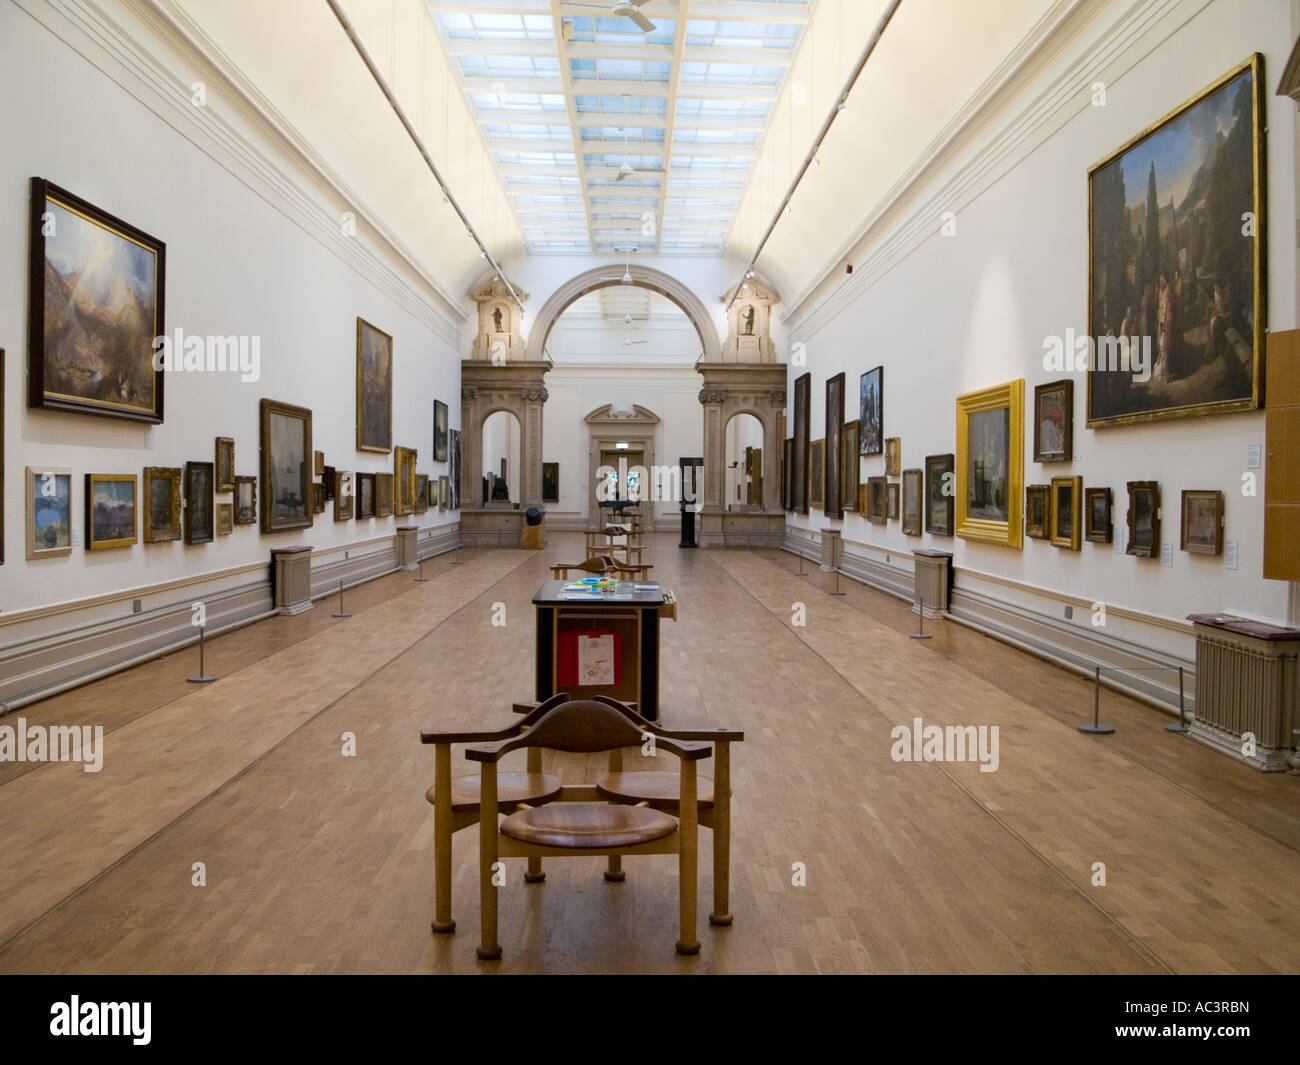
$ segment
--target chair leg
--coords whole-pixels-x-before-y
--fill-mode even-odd
[[[542,868],[542,859],[538,857],[528,857],[527,862],[527,870],[524,876],[525,883],[539,883],[545,880],[546,875]],[[527,752],[527,772],[534,774],[542,774],[542,752],[540,748],[530,747]]]
[[[435,767],[435,918],[430,925],[434,933],[449,933],[455,931],[456,923],[451,915],[452,857],[451,764],[451,744],[437,744]]]
[[[712,834],[714,898],[709,920],[712,925],[725,927],[733,923],[733,917],[729,911],[730,806],[731,798],[729,776],[729,742],[717,742],[715,746],[715,766],[713,828]]]
[[[679,893],[680,926],[676,949],[679,954],[690,955],[698,953],[700,944],[697,938],[696,905],[698,870],[697,851],[698,839],[696,766],[694,761],[682,761],[679,830]]]
[[[609,855],[607,868],[604,872],[604,880],[611,882],[621,882],[625,880],[627,874],[622,868],[620,855]],[[611,774],[622,772],[624,767],[623,762],[623,752],[620,748],[609,751],[608,760],[608,770]]]
[[[498,889],[493,882],[494,866],[498,861],[497,779],[495,763],[484,762],[483,766],[480,799],[480,883],[481,905],[481,941],[475,952],[480,960],[496,960],[502,956],[502,949],[498,943],[497,896]]]

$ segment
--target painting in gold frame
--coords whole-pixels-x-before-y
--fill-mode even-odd
[[[255,524],[257,520],[257,478],[252,476],[235,476],[234,524],[239,525]]]
[[[1190,553],[1220,556],[1223,550],[1223,531],[1224,497],[1222,492],[1214,490],[1183,490],[1181,497],[1180,549]]]
[[[449,476],[445,475],[440,475],[438,483],[438,499],[440,511],[445,511],[451,506],[451,481]]]
[[[1112,491],[1109,487],[1085,488],[1085,540],[1094,543],[1113,543]]]
[[[417,475],[415,502],[414,511],[418,514],[422,514],[426,513],[429,507],[428,495],[429,491],[429,479],[428,475]]]
[[[885,476],[872,476],[867,479],[866,494],[866,512],[867,519],[870,523],[883,525],[887,523],[888,515],[888,482]]]
[[[1051,492],[1051,485],[1028,485],[1025,490],[1026,496],[1025,516],[1026,536],[1032,539],[1050,540]]]
[[[70,469],[51,467],[27,467],[25,475],[26,521],[26,559],[31,560],[69,555],[72,550],[72,474]]]
[[[392,450],[393,348],[393,338],[358,316],[356,346],[357,450],[388,453]]]
[[[216,509],[216,529],[218,537],[229,535],[233,532],[234,520],[234,503],[218,503]]]
[[[885,472],[887,476],[896,477],[900,476],[901,470],[901,438],[897,437],[885,438]]]
[[[350,520],[354,517],[355,503],[356,477],[354,473],[347,471],[334,470],[333,475],[334,484],[333,501],[333,520],[338,521]]]
[[[398,515],[405,515],[415,512],[416,506],[417,476],[416,472],[417,450],[398,446],[394,449],[394,512]]]
[[[355,513],[357,520],[373,519],[375,515],[376,482],[374,473],[356,473]]]
[[[1078,551],[1081,545],[1082,515],[1082,476],[1065,476],[1052,478],[1050,511],[1051,531],[1051,543],[1055,546]]]
[[[394,497],[394,476],[390,473],[380,473],[375,475],[375,517],[386,517],[393,515]]]
[[[902,471],[902,530],[905,535],[918,536],[922,535],[922,517],[924,490],[924,470],[917,468]]]
[[[887,484],[887,518],[890,520],[898,520],[900,516],[900,487],[898,482],[891,482]]]
[[[819,439],[812,442],[809,447],[810,462],[809,483],[809,506],[821,509],[824,505],[825,467],[825,439]]]
[[[841,458],[842,466],[841,487],[841,496],[845,510],[852,510],[856,509],[860,479],[859,430],[859,420],[845,422],[842,435]]]
[[[217,437],[215,448],[215,485],[214,489],[216,493],[230,492],[234,490],[234,438]]]
[[[260,411],[261,459],[262,532],[270,533],[311,527],[314,519],[312,425],[312,412],[308,409],[262,398]]]
[[[97,474],[85,474],[85,544],[89,551],[131,546],[137,543],[138,484],[136,475]]]
[[[147,467],[143,470],[142,529],[144,543],[170,542],[181,539],[181,505],[183,472],[181,468]]]
[[[957,473],[956,519],[958,537],[1021,549],[1024,532],[1021,511],[1024,495],[1024,379],[1017,380],[960,396],[956,399]]]
[[[1115,362],[1141,344],[1147,360],[1144,374],[1098,366],[1088,373],[1087,425],[1092,428],[1256,409],[1261,403],[1266,300],[1264,94],[1263,56],[1256,53],[1088,170],[1089,226],[1089,337],[1116,339],[1107,350],[1098,345],[1098,361]],[[1159,221],[1150,240],[1143,220],[1154,215]]]

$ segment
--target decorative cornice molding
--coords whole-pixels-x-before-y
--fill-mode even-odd
[[[211,106],[197,107],[191,103],[191,90],[173,70],[94,0],[15,0],[29,15],[208,156],[457,350],[468,314],[418,263],[413,255],[222,52],[174,0],[120,0],[129,12],[206,83],[210,101],[216,88],[222,103],[282,160],[275,159]],[[343,233],[341,212],[350,211],[377,247]],[[76,30],[82,39],[73,39],[68,29]]]
[[[1016,100],[1090,21],[1105,0],[1058,0],[1016,49],[984,83],[828,260],[826,268],[792,300],[781,320],[790,330],[790,341],[807,340],[939,230],[944,211],[959,212],[999,181],[1018,161],[1059,130],[1072,116],[1070,105],[1090,106],[1087,90],[1100,73],[1175,9],[1188,6],[1188,0],[1135,0],[1105,32],[1010,120],[1002,119],[1004,100]],[[944,183],[934,187],[931,178],[957,165],[964,152],[971,155]],[[1194,17],[1213,0],[1201,0],[1184,13],[1182,24]],[[839,264],[847,260],[855,263],[853,275],[842,275]],[[979,151],[971,150],[992,129]]]

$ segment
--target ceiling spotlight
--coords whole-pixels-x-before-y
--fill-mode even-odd
[[[784,214],[789,216],[792,212],[792,204],[787,203],[784,209]]]
[[[754,276],[754,272],[752,269],[747,271],[745,275],[746,279],[752,279]]]

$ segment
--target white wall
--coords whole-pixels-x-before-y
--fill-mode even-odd
[[[140,473],[145,465],[182,466],[186,460],[212,461],[216,436],[234,436],[237,474],[258,473],[259,399],[267,397],[313,409],[314,444],[338,470],[392,471],[392,456],[360,453],[355,448],[355,329],[358,315],[393,335],[395,349],[393,443],[419,449],[418,471],[436,478],[447,466],[432,462],[432,404],[436,397],[449,403],[452,428],[459,424],[459,354],[450,340],[461,323],[433,330],[314,237],[305,217],[274,208],[261,190],[214,160],[211,145],[180,123],[165,122],[117,83],[14,5],[0,2],[0,284],[0,345],[5,351],[5,564],[0,570],[0,610],[10,612],[267,560],[272,548],[308,543],[319,549],[391,533],[406,517],[334,523],[331,505],[310,530],[268,535],[246,525],[204,547],[172,543],[90,552],[78,547],[67,558],[25,562],[23,467],[66,466],[74,471],[73,517],[81,530],[84,473]],[[261,381],[243,384],[236,377],[172,374],[166,382],[166,418],[147,447],[144,427],[121,420],[27,409],[25,392],[29,178],[42,175],[167,243],[166,329],[196,333],[261,337]],[[417,520],[425,526],[455,522],[454,513],[432,511]],[[425,311],[436,317],[431,293]]]
[[[1263,494],[1262,470],[1257,498],[1243,498],[1240,489],[1249,445],[1264,443],[1263,413],[1196,418],[1100,430],[1085,428],[1086,380],[1076,377],[1073,463],[1042,465],[1032,462],[1032,388],[1053,378],[1042,367],[1043,337],[1087,332],[1087,169],[1257,50],[1264,53],[1268,175],[1268,322],[1274,330],[1296,325],[1294,103],[1272,95],[1295,36],[1287,2],[1181,4],[1164,25],[1169,35],[1148,34],[1106,72],[1108,106],[1090,107],[1085,93],[1069,97],[1045,123],[1050,133],[1042,144],[1025,146],[1019,164],[959,209],[956,235],[942,236],[937,223],[925,241],[871,283],[833,292],[843,305],[831,315],[811,306],[793,326],[792,339],[806,342],[812,381],[812,440],[825,435],[824,382],[839,371],[846,373],[847,417],[856,417],[858,375],[883,363],[886,435],[901,437],[904,468],[923,467],[925,456],[956,451],[954,400],[961,393],[1025,377],[1025,484],[1048,483],[1053,475],[1083,475],[1085,486],[1111,486],[1117,526],[1124,524],[1127,480],[1159,480],[1163,505],[1162,539],[1173,543],[1173,566],[1115,553],[1110,546],[1085,543],[1078,553],[1028,539],[1021,551],[941,536],[905,537],[898,522],[873,527],[854,514],[843,521],[844,537],[903,551],[926,547],[954,551],[957,566],[1041,588],[1178,620],[1190,613],[1228,610],[1285,622],[1288,586],[1261,577]],[[1223,557],[1194,556],[1178,550],[1179,498],[1183,489],[1221,489],[1226,497],[1226,538],[1239,544],[1239,569],[1230,572]],[[971,152],[987,146],[1030,100],[1007,99]],[[915,203],[935,205],[954,192],[935,183],[912,191]],[[1097,32],[1129,5],[1112,2],[1093,21]],[[862,459],[862,477],[883,473],[883,458]],[[819,512],[792,520],[804,528],[820,528],[826,520]],[[873,248],[884,246],[908,221],[877,235]]]

